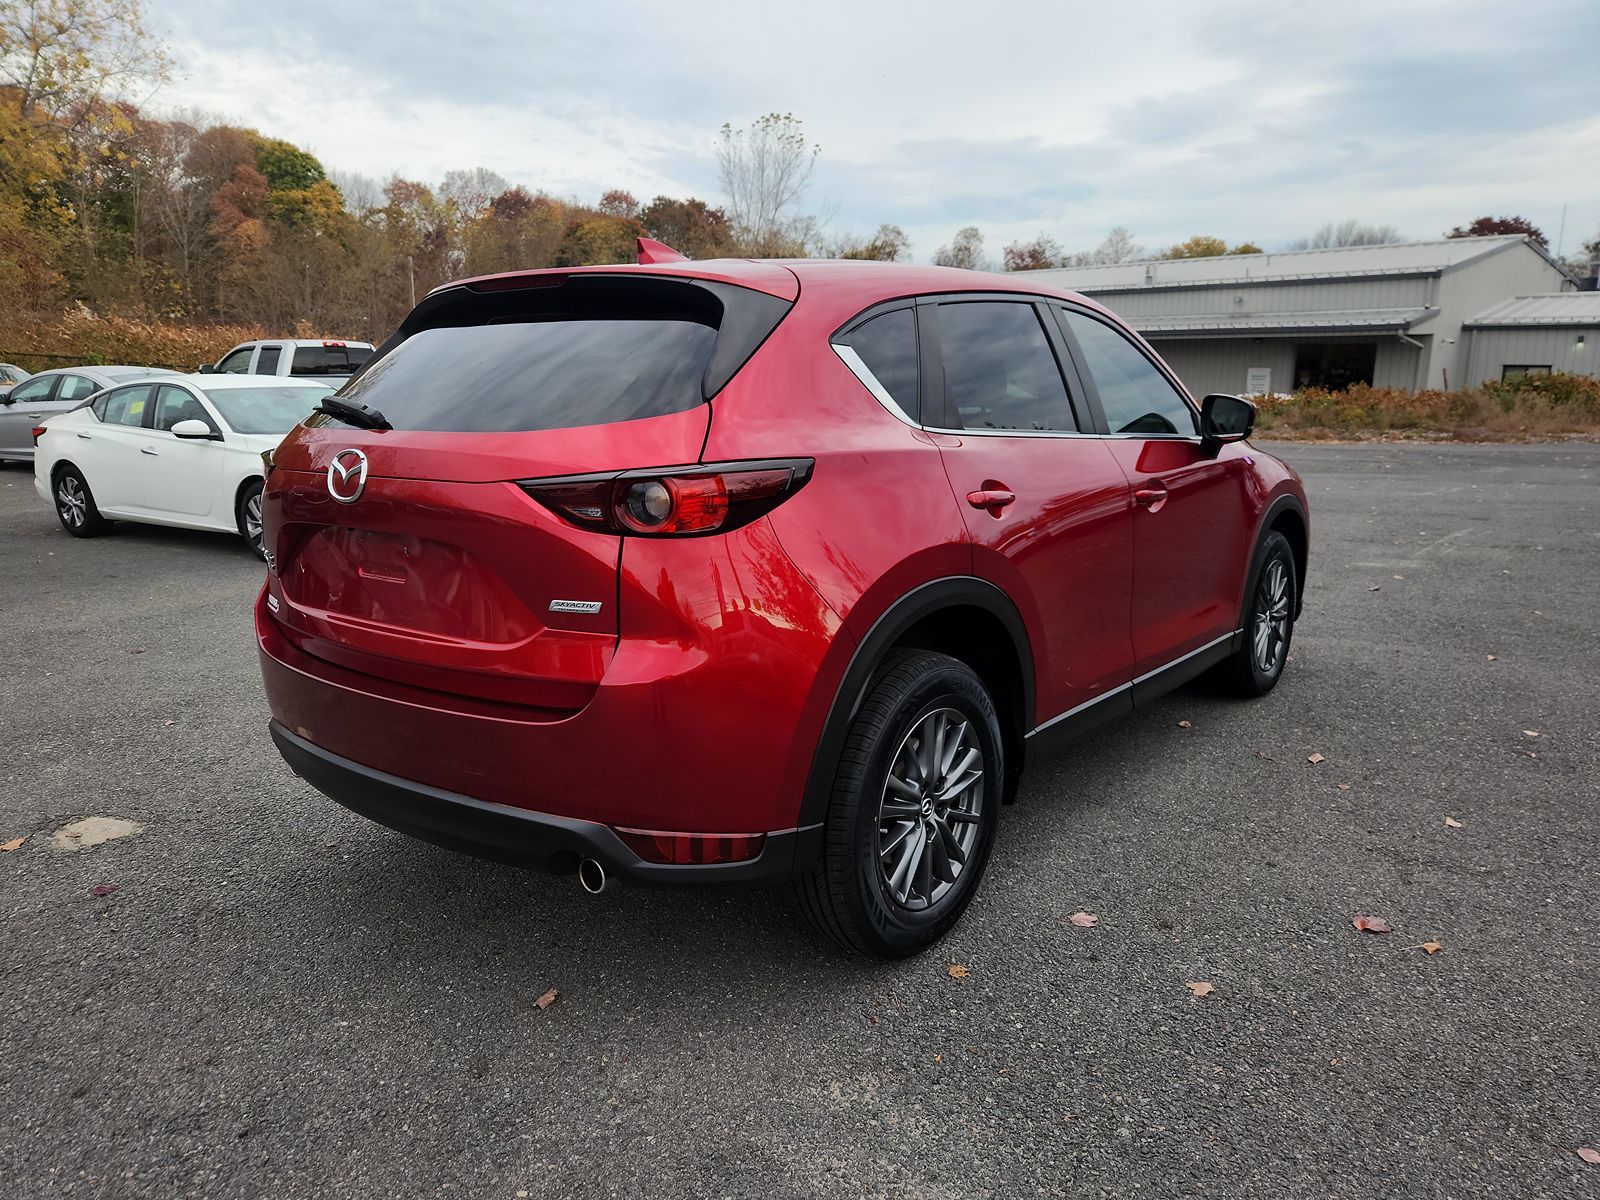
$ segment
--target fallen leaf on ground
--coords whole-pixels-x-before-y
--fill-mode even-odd
[[[9,852],[19,849],[27,840],[27,836],[25,835],[2,844],[0,844],[0,851]]]
[[[1317,764],[1326,760],[1323,755],[1319,753],[1314,753],[1307,757],[1308,763]]]
[[[1178,728],[1192,728],[1190,720],[1182,719],[1177,722]]]
[[[1461,822],[1449,816],[1444,816],[1444,826],[1455,829],[1459,829],[1463,827]]]
[[[1395,580],[1403,580],[1405,577],[1401,575],[1394,575],[1391,577]]]
[[[559,994],[557,989],[551,988],[537,998],[535,1002],[536,1007],[540,1009],[545,1009],[555,1002]]]
[[[1344,791],[1349,791],[1351,786],[1347,783],[1336,784],[1337,790]]]
[[[969,973],[968,968],[963,965],[954,962],[947,964],[947,973],[951,978],[958,979],[965,978]]]
[[[1439,953],[1442,948],[1442,944],[1437,941],[1431,941],[1421,944],[1421,949],[1430,956]]]
[[[1600,1152],[1588,1147],[1582,1147],[1577,1149],[1576,1154],[1585,1162],[1591,1164],[1600,1164]]]
[[[102,897],[114,893],[117,889],[115,885],[96,885],[92,890],[93,896]]]
[[[1201,981],[1196,982],[1188,982],[1185,986],[1197,997],[1204,997],[1210,994],[1215,990],[1213,985],[1209,982]]]
[[[1358,914],[1352,918],[1352,925],[1359,931],[1379,934],[1391,932],[1390,926],[1382,917],[1363,914]]]
[[[1497,661],[1497,656],[1491,654],[1486,656],[1488,661]]]
[[[1367,590],[1375,592],[1381,590],[1381,585],[1372,585]]]
[[[1522,730],[1524,735],[1531,738],[1536,738],[1540,736],[1539,731],[1527,730]]]
[[[1075,926],[1082,928],[1092,928],[1097,924],[1098,920],[1096,915],[1085,912],[1076,912],[1070,916],[1069,921]]]

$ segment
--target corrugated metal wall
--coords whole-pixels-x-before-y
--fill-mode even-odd
[[[1280,392],[1292,391],[1297,341],[1329,340],[1312,337],[1301,339],[1280,338],[1150,339],[1151,344],[1197,398],[1211,392],[1244,393],[1250,369],[1264,367],[1271,370],[1271,389]],[[1421,351],[1391,336],[1348,340],[1377,342],[1374,386],[1410,389],[1416,386]]]
[[[1468,385],[1475,385],[1484,381],[1501,379],[1504,367],[1510,365],[1548,366],[1553,370],[1600,377],[1600,328],[1534,328],[1471,329],[1468,356]],[[1580,336],[1584,342],[1581,350],[1576,347]]]
[[[1436,302],[1431,297],[1430,278],[1384,278],[1380,279],[1352,279],[1290,284],[1255,284],[1232,287],[1206,287],[1095,292],[1092,297],[1136,326],[1140,317],[1165,316],[1337,311],[1373,308],[1422,308]]]

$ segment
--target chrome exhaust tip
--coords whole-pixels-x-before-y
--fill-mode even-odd
[[[585,858],[579,861],[577,872],[579,882],[585,891],[593,895],[598,895],[604,891],[608,882],[607,874],[601,863],[592,858]]]

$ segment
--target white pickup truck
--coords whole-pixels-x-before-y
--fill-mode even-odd
[[[356,341],[312,339],[276,339],[247,342],[232,349],[215,364],[206,364],[199,368],[199,373],[248,374],[284,376],[320,381],[338,387],[373,355],[374,349],[371,343]]]

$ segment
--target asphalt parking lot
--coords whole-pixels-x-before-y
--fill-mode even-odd
[[[1600,445],[1287,447],[1313,500],[1312,579],[1286,680],[1266,701],[1242,704],[1192,685],[1030,777],[1003,821],[994,863],[968,916],[938,951],[892,966],[844,960],[802,929],[787,896],[622,890],[590,898],[571,881],[478,862],[386,832],[326,802],[289,773],[268,741],[249,620],[261,568],[234,538],[123,525],[98,542],[68,539],[19,467],[0,468],[0,840],[28,839],[0,857],[0,1178],[5,1196],[1452,1196],[1600,1196],[1600,1171],[1574,1152],[1600,1143],[1600,783]],[[55,850],[51,833],[89,815],[137,821],[143,832],[84,849]],[[1391,934],[1358,933],[1355,914],[1381,915]]]

